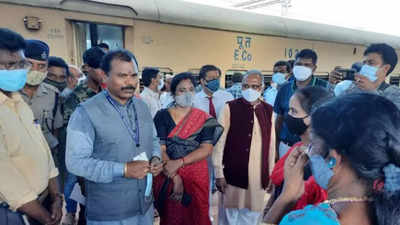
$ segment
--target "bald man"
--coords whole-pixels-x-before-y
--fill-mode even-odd
[[[67,76],[67,86],[60,95],[66,99],[72,92],[78,84],[82,79],[85,79],[85,77],[81,70],[76,66],[74,65],[69,65],[69,73]]]

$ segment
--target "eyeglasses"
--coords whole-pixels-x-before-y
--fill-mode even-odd
[[[244,84],[241,86],[245,89],[251,88],[255,90],[259,89],[263,86],[259,85],[252,85]]]
[[[10,70],[25,69],[29,70],[32,66],[32,63],[26,60],[23,60],[18,62],[14,62],[2,63],[0,61],[0,69],[3,70]]]

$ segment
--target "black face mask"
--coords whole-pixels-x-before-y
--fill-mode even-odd
[[[293,117],[288,114],[285,117],[285,121],[287,125],[290,132],[295,135],[299,136],[303,135],[306,131],[308,127],[304,122],[303,120],[308,117],[309,116],[307,116],[303,118],[297,118]]]
[[[61,92],[66,88],[67,84],[66,82],[58,82],[51,80],[47,78],[43,81],[46,83],[55,87]]]

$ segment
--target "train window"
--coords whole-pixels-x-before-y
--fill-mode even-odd
[[[81,56],[82,56],[84,51],[88,49],[101,43],[105,43],[109,46],[110,50],[124,47],[124,27],[115,25],[98,24],[94,23],[80,22],[72,22],[75,44],[75,49],[77,64],[81,64],[82,62]]]
[[[227,70],[225,74],[225,87],[226,89],[231,87],[233,85],[232,78],[233,74],[237,73],[241,73],[243,75],[248,71],[246,70],[234,70],[230,69],[232,70]]]

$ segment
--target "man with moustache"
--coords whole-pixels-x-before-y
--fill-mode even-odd
[[[61,133],[61,137],[63,148],[63,152],[65,152],[66,138],[66,131],[70,117],[77,107],[81,103],[101,92],[101,84],[105,76],[100,67],[101,61],[103,57],[106,53],[99,47],[94,47],[85,51],[83,55],[83,60],[85,67],[87,70],[87,78],[72,91],[65,101],[64,106],[64,127]],[[75,215],[77,211],[77,202],[71,199],[69,199],[75,184],[80,180],[83,187],[83,180],[72,174],[67,171],[64,187],[64,194],[66,201],[66,211],[67,213],[62,224],[71,225],[75,224]],[[85,206],[81,205],[80,206],[78,225],[85,225]]]
[[[27,45],[22,36],[8,29],[0,28],[0,150],[0,224],[25,225],[23,215],[28,216],[32,224],[58,225],[62,217],[62,206],[63,198],[59,191],[57,179],[58,171],[55,165],[49,148],[39,124],[32,111],[19,92],[26,85],[28,71],[33,67],[43,70],[44,66],[34,65],[24,57],[24,50]],[[43,200],[48,196],[49,202],[47,209],[43,204]]]
[[[134,97],[135,91],[139,83],[138,74],[138,66],[135,56],[127,50],[116,50],[109,53],[102,58],[101,68],[107,77],[106,81],[107,89],[99,93],[78,106],[70,119],[67,131],[67,143],[66,162],[68,170],[75,175],[85,178],[86,198],[86,213],[88,225],[152,225],[154,218],[152,191],[152,175],[158,175],[162,170],[160,146],[150,111],[143,101]]]

